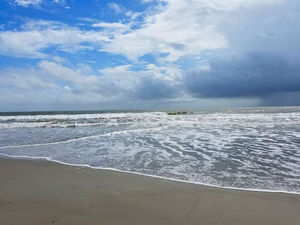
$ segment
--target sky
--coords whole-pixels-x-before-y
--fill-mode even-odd
[[[116,0],[112,1],[106,0],[0,0],[0,111],[72,110],[144,109],[148,110],[169,109],[189,109],[193,110],[208,107],[300,105],[300,0]]]

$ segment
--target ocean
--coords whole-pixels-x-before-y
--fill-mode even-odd
[[[300,107],[261,107],[259,108],[235,108],[212,110],[204,110],[185,115],[169,115],[165,112],[117,111],[112,112],[104,111],[44,112],[16,113],[0,113],[0,156],[19,157],[45,159],[73,165],[83,165],[98,168],[106,168],[204,184],[222,187],[275,191],[300,192]]]

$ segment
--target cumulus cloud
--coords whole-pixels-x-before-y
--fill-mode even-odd
[[[116,35],[112,41],[105,44],[102,49],[108,52],[123,54],[131,59],[135,59],[146,54],[159,54],[163,53],[168,55],[167,58],[170,61],[175,61],[180,57],[186,55],[190,55],[198,53],[202,51],[216,49],[227,46],[226,40],[223,35],[215,31],[215,24],[205,24],[201,22],[202,14],[200,8],[201,5],[193,2],[192,5],[186,1],[171,1],[165,6],[161,6],[157,9],[158,13],[152,14],[146,17],[143,24],[140,29],[133,30],[125,34]]]
[[[166,60],[173,62],[177,60],[181,57],[192,55],[197,55],[210,50],[215,50],[228,47],[228,41],[226,37],[217,27],[227,18],[228,14],[234,11],[244,10],[250,8],[282,3],[282,0],[247,0],[243,1],[229,0],[215,0],[185,1],[181,0],[162,0],[161,3],[165,3],[164,5],[160,4],[156,9],[156,12],[153,12],[144,18],[144,22],[139,29],[133,30],[125,34],[116,35],[110,42],[104,44],[102,48],[104,51],[126,55],[129,59],[136,59],[146,54],[166,54]]]
[[[163,76],[158,74],[159,67],[155,72],[151,66],[137,71],[133,69],[131,65],[125,65],[105,68],[98,71],[94,71],[88,65],[81,63],[74,67],[70,67],[54,61],[42,60],[36,66],[32,66],[25,68],[19,67],[11,67],[0,71],[0,102],[10,105],[16,103],[25,105],[29,103],[40,104],[69,104],[77,102],[79,105],[88,104],[110,104],[114,103],[118,106],[124,106],[129,102],[133,102],[137,100],[153,100],[171,98],[178,96],[176,87],[178,83],[163,78]],[[175,73],[170,68],[170,72],[165,71],[164,74]],[[169,70],[165,67],[163,70]]]
[[[98,81],[97,77],[92,75],[86,75],[79,69],[75,70],[61,65],[57,63],[48,61],[41,61],[38,65],[40,70],[60,80],[61,80],[72,83],[73,85],[79,89],[93,90],[97,89],[97,85]]]
[[[36,110],[61,109],[80,108],[83,106],[94,108],[98,106],[98,104],[108,104],[118,101],[117,95],[108,95],[102,91],[102,89],[100,77],[92,74],[88,75],[81,71],[80,68],[70,68],[54,62],[46,61],[42,61],[36,66],[32,66],[28,68],[21,68],[11,67],[0,71],[0,99],[1,105],[0,110]]]

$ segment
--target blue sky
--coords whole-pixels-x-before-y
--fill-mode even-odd
[[[300,44],[300,2],[296,0],[130,0],[109,1],[105,0],[81,1],[71,0],[0,0],[0,111],[103,109],[197,109],[203,107],[228,106],[293,105],[300,105]]]

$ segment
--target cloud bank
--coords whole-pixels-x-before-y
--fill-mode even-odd
[[[63,105],[72,105],[75,101],[79,109],[89,106],[113,108],[141,108],[151,104],[151,107],[175,107],[177,103],[192,108],[196,105],[212,106],[216,105],[235,105],[241,101],[259,105],[292,105],[299,104],[300,82],[300,71],[298,60],[300,56],[300,47],[299,38],[300,32],[299,1],[267,0],[162,0],[150,1],[139,1],[139,7],[134,7],[124,1],[124,5],[112,1],[101,5],[103,16],[91,13],[92,17],[85,17],[72,11],[75,4],[69,3],[71,12],[76,14],[72,20],[56,17],[58,11],[51,11],[54,17],[46,20],[44,16],[28,16],[24,17],[17,15],[10,17],[0,30],[0,53],[1,61],[0,82],[0,110],[8,110],[12,108],[20,108],[29,103],[36,106],[49,104],[54,109],[59,109]],[[40,13],[46,11],[43,1],[13,1],[23,10],[36,10]],[[11,0],[7,7],[11,7]]]

